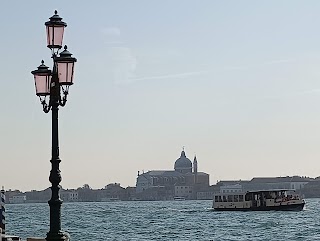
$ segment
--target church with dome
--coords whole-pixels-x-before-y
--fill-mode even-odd
[[[179,158],[174,162],[174,170],[155,170],[142,173],[138,172],[136,183],[136,191],[137,197],[141,200],[173,200],[174,198],[193,199],[201,199],[209,189],[209,174],[198,171],[198,162],[195,155],[193,162],[187,157],[184,149],[183,149]]]

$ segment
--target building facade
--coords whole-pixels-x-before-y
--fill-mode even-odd
[[[285,189],[290,189],[299,191],[303,189],[309,182],[313,180],[312,178],[296,176],[287,176],[285,177],[255,177],[250,180],[228,181],[220,181],[216,184],[220,191],[220,193],[224,193],[241,192],[259,190]]]
[[[77,190],[72,189],[68,190],[70,189],[66,190],[61,190],[60,192],[60,196],[63,201],[68,202],[78,202],[79,200],[79,195]]]
[[[140,197],[141,200],[171,200],[175,197],[183,197],[187,199],[197,199],[197,192],[206,191],[209,187],[209,174],[202,172],[198,172],[198,162],[195,156],[193,163],[187,157],[183,149],[179,158],[175,161],[174,166],[174,170],[155,170],[140,174],[138,171],[138,174],[136,184],[136,193],[138,198]]]
[[[27,199],[26,200],[26,195],[15,195],[9,198],[9,203],[16,204],[18,204],[25,203]]]

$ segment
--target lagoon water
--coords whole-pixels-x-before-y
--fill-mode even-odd
[[[126,241],[150,241],[154,240],[169,241],[190,241],[195,240],[210,241],[234,241],[238,240],[267,241],[289,240],[293,241],[302,240],[320,240],[320,199],[307,199],[305,210],[298,212],[271,211],[267,212],[218,212],[211,209],[212,201],[165,201],[143,202],[103,202],[81,203],[64,203],[62,207],[62,229],[71,235],[71,241],[105,240]],[[44,237],[49,228],[49,208],[47,203],[39,204],[6,204],[7,233],[17,235],[24,239],[28,237]]]

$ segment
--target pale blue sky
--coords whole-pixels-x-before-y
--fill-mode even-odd
[[[313,177],[320,176],[320,14],[320,1],[253,1],[182,1],[58,1],[54,4],[44,1],[1,1],[1,39],[2,52],[0,77],[1,83],[0,108],[2,112],[0,120],[0,184],[12,189],[43,189],[49,186],[51,138],[51,115],[43,113],[38,99],[35,95],[33,78],[30,72],[40,64],[41,58],[51,67],[50,50],[46,48],[45,23],[56,8],[67,24],[64,42],[77,59],[75,83],[71,88],[67,106],[60,110],[60,154],[63,187],[73,188],[88,183],[95,188],[100,188],[111,182],[119,182],[124,186],[134,186],[138,170],[171,170],[184,145],[190,160],[197,153],[199,170],[209,173],[211,184],[223,179],[250,179],[255,176],[275,176],[300,175]]]

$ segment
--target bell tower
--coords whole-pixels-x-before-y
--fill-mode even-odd
[[[193,165],[194,173],[196,174],[198,171],[198,164],[196,156],[194,158]]]

